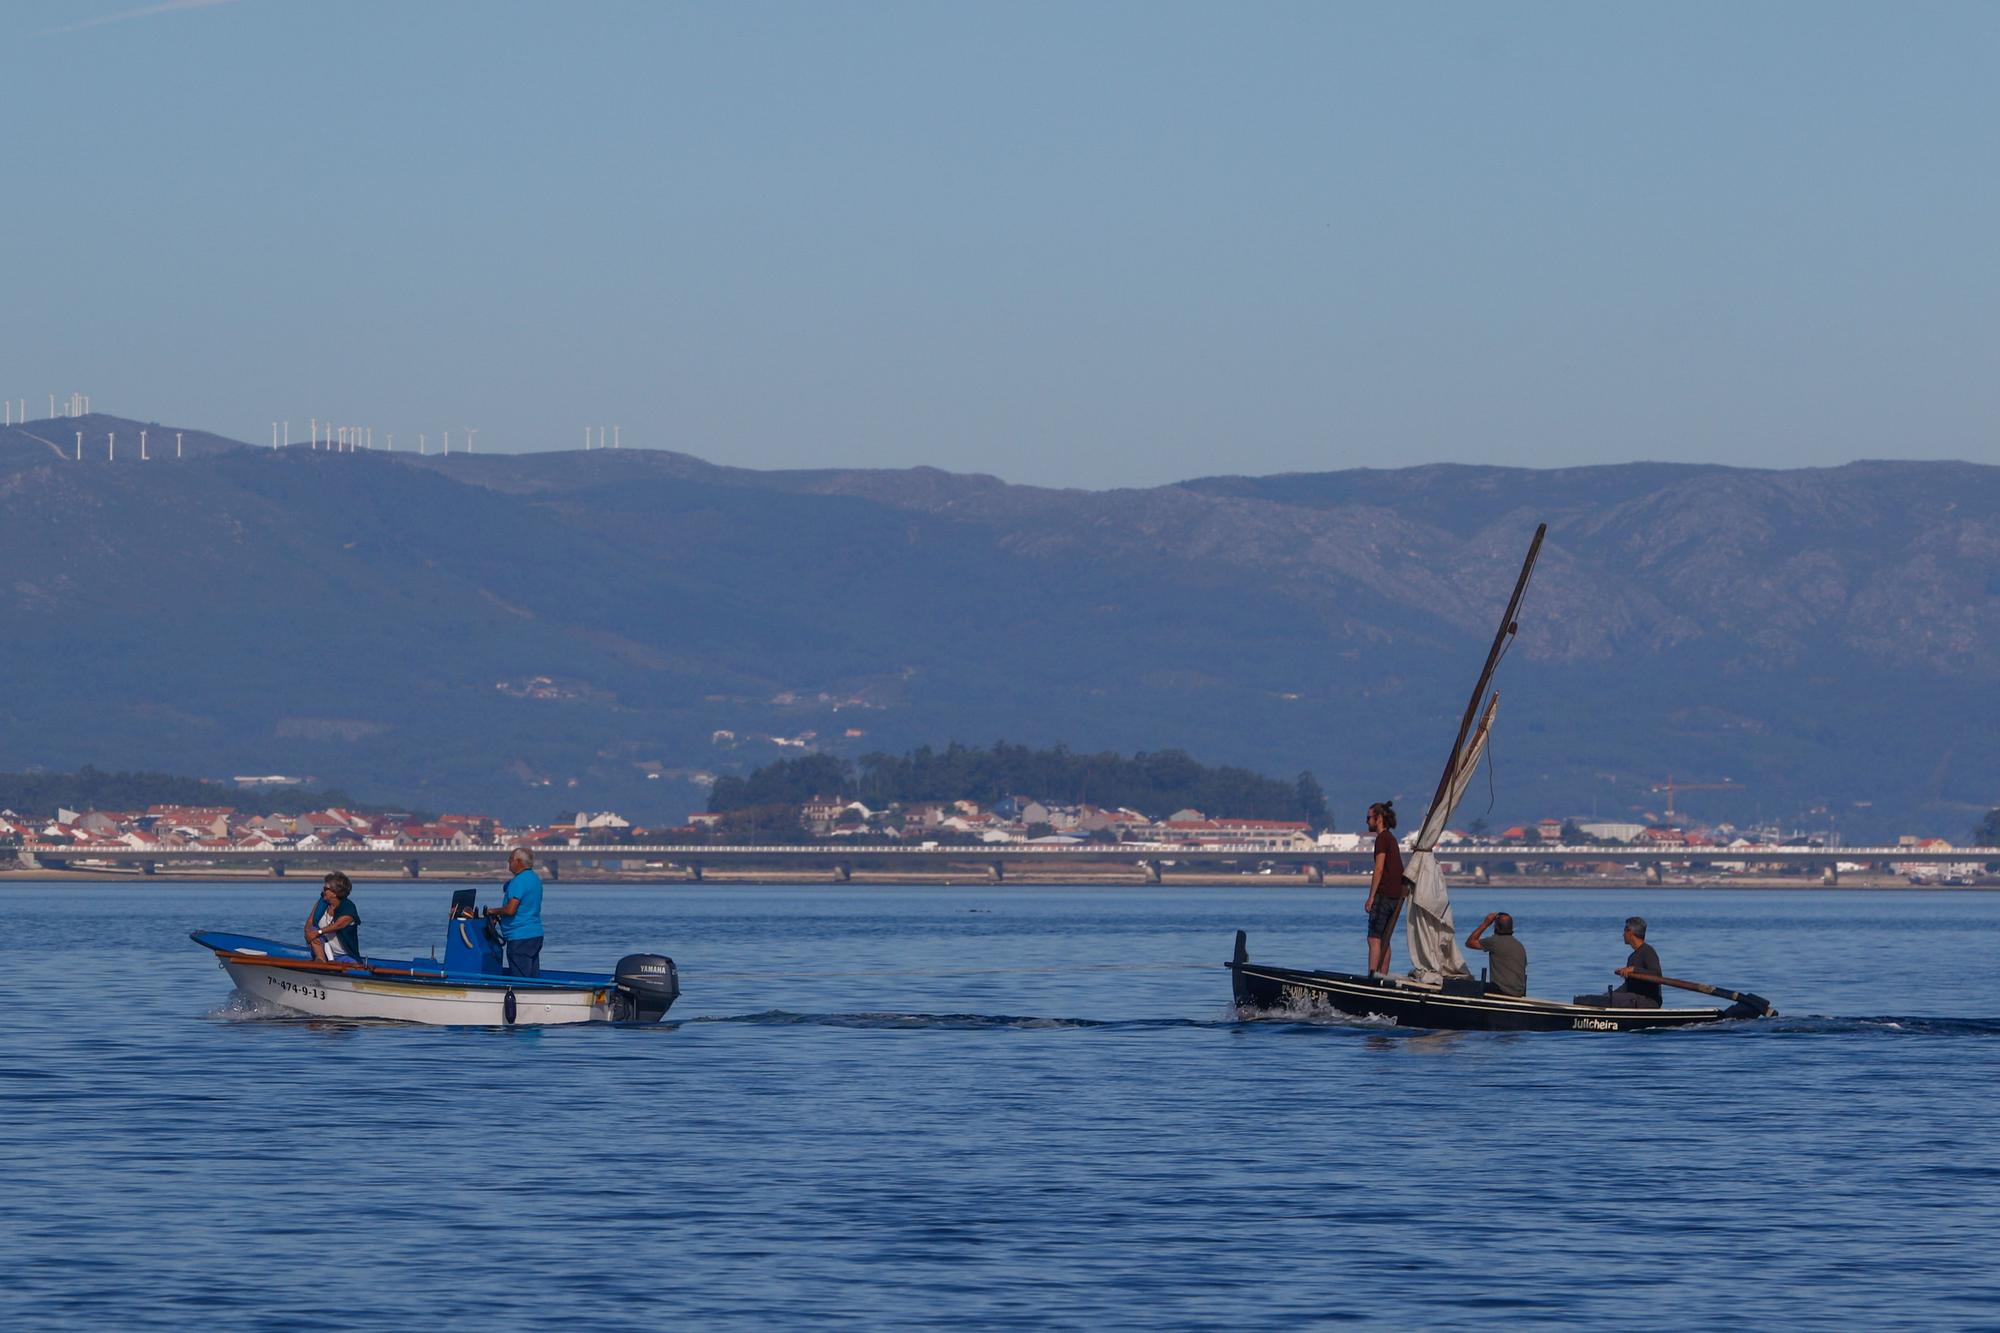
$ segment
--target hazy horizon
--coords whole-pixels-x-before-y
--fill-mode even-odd
[[[1033,477],[1006,477],[978,468],[948,467],[933,463],[847,463],[835,458],[805,467],[781,463],[764,464],[731,462],[655,444],[627,444],[619,447],[634,452],[673,453],[715,466],[774,472],[798,470],[840,472],[929,468],[960,476],[988,476],[1007,485],[1039,489],[1100,491],[1149,488],[1236,477],[1263,481],[1328,472],[1401,471],[1434,468],[1481,468],[1548,473],[1599,468],[1696,467],[1771,473],[1828,470],[1885,463],[1952,466],[1996,467],[1999,463],[1984,460],[1942,457],[1894,459],[1859,457],[1833,462],[1772,465],[1660,458],[1635,458],[1592,463],[1513,464],[1501,462],[1416,461],[1381,467],[1359,464],[1316,469],[1290,469],[1274,472],[1224,471],[1180,475],[1142,483],[1099,484],[1049,481]],[[233,437],[197,422],[175,421],[111,411],[92,403],[89,417],[107,417],[164,432],[179,430],[207,434],[253,451],[270,447],[270,442]],[[571,446],[553,445],[544,449],[489,450],[482,444],[472,451],[477,457],[498,454],[512,457],[587,452],[580,442]],[[392,449],[379,431],[372,445],[358,444],[354,451],[418,455],[419,446],[398,441]],[[100,461],[104,440],[95,433],[86,435],[85,462]],[[34,416],[32,403],[29,427],[80,418]],[[121,462],[134,461],[137,437],[126,438]],[[297,450],[311,447],[308,438],[295,432],[288,443]],[[442,446],[434,440],[426,449],[429,457],[442,457]],[[452,457],[467,453],[455,431]],[[72,437],[59,430],[51,443],[63,444]],[[154,445],[154,458],[164,461],[163,446]],[[338,446],[322,443],[330,451]]]

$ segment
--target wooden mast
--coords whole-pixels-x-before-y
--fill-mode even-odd
[[[1482,670],[1465,710],[1459,729],[1432,802],[1424,817],[1428,821],[1430,809],[1435,809],[1446,799],[1468,737],[1480,710],[1482,699],[1510,639],[1519,629],[1515,618],[1521,604],[1547,530],[1546,522],[1537,527],[1516,583]]]

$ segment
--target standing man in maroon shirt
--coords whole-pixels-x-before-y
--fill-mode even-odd
[[[1400,913],[1405,892],[1404,867],[1398,841],[1393,833],[1397,820],[1392,801],[1372,804],[1367,811],[1367,828],[1375,835],[1373,872],[1365,905],[1367,920],[1368,967],[1371,976],[1385,976],[1389,969],[1393,932]]]

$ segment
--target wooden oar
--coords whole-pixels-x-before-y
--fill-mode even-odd
[[[1770,1008],[1769,1002],[1759,996],[1734,991],[1707,984],[1634,971],[1627,974],[1627,979],[1646,981],[1723,998],[1736,1002],[1754,1004],[1765,1011]]]
[[[1398,896],[1394,901],[1395,905],[1390,922],[1388,923],[1386,939],[1393,940],[1395,931],[1400,919],[1405,904],[1412,890],[1406,888],[1404,893]]]
[[[434,977],[440,974],[405,968],[391,968],[362,963],[295,959],[271,955],[228,952],[220,955],[227,962],[267,965],[292,970],[331,972],[367,972],[385,975]]]
[[[553,979],[520,977],[504,974],[483,974],[476,978],[460,974],[358,963],[297,959],[273,955],[218,951],[217,957],[227,963],[257,964],[302,971],[409,977],[435,981],[456,982],[475,981],[527,990],[540,989],[607,989],[612,983],[608,978],[602,985],[595,981],[582,982]]]

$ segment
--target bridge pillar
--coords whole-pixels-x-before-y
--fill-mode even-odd
[[[1138,864],[1143,873],[1146,882],[1150,884],[1160,884],[1162,880],[1162,872],[1159,862],[1142,859]]]
[[[1308,883],[1316,886],[1325,885],[1325,869],[1320,863],[1310,862],[1303,866],[1303,873]]]
[[[1004,864],[997,860],[990,863],[988,867],[988,876],[991,881],[996,883],[1004,881]]]
[[[1829,863],[1822,867],[1820,881],[1823,886],[1833,887],[1838,885],[1838,869],[1836,864]]]
[[[270,864],[271,872],[275,877],[284,877],[287,872],[287,867],[285,861],[273,859]]]
[[[1661,871],[1658,863],[1647,863],[1643,872],[1643,882],[1649,885],[1659,885],[1662,881]]]
[[[701,882],[703,878],[703,864],[698,861],[690,861],[687,865],[688,878],[689,882]]]
[[[1474,864],[1472,872],[1473,881],[1477,884],[1486,884],[1490,882],[1490,876],[1488,864],[1483,861]]]
[[[420,878],[421,872],[421,865],[419,859],[413,857],[404,861],[404,868],[407,878],[414,879]]]
[[[156,874],[156,862],[149,860],[145,860],[141,866],[141,873],[146,876],[152,876]]]
[[[849,883],[851,879],[851,865],[843,862],[835,865],[833,871],[833,877],[836,883]]]

